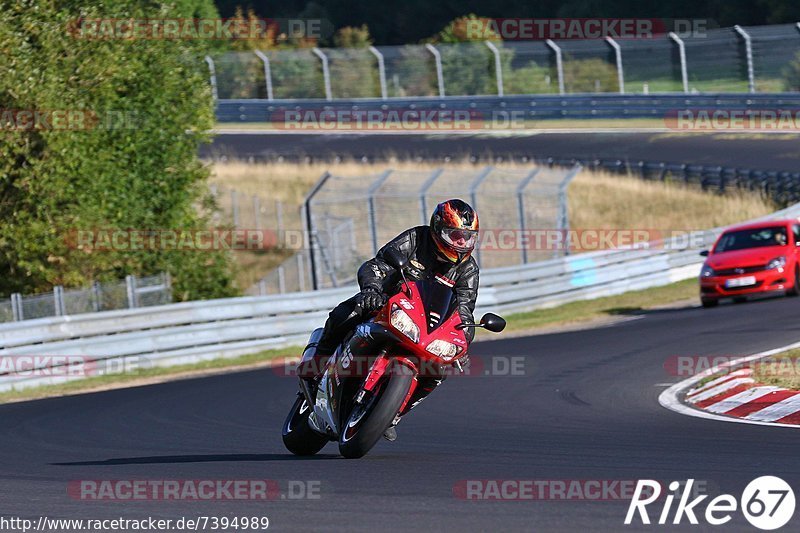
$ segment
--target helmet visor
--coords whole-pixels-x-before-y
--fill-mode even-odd
[[[470,252],[474,249],[477,239],[478,232],[474,230],[459,229],[453,228],[444,228],[441,232],[442,240],[454,249],[460,252]]]

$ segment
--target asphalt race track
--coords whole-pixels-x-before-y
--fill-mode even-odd
[[[577,131],[538,133],[518,132],[498,135],[474,134],[427,135],[421,134],[361,134],[357,133],[289,134],[242,133],[218,135],[211,144],[203,147],[200,156],[268,160],[280,157],[292,159],[311,157],[315,159],[331,159],[337,156],[378,160],[394,157],[421,157],[427,159],[478,157],[490,160],[497,157],[510,158],[533,157],[618,159],[633,162],[642,161],[714,165],[769,170],[796,172],[800,166],[800,136],[793,134],[745,133],[705,134],[642,132],[600,132]]]
[[[796,488],[800,487],[800,431],[706,420],[676,414],[658,405],[657,395],[678,378],[664,368],[674,355],[743,355],[788,344],[800,338],[799,299],[781,298],[705,310],[694,308],[653,311],[606,328],[504,339],[475,344],[472,355],[497,359],[504,356],[524,357],[524,375],[453,377],[400,425],[396,443],[380,442],[364,460],[339,459],[332,444],[314,459],[295,458],[284,451],[279,430],[297,387],[294,380],[267,369],[98,393],[0,406],[0,463],[3,516],[87,518],[213,516],[269,516],[271,529],[290,531],[330,530],[343,531],[400,530],[431,531],[576,531],[675,530],[675,526],[623,527],[628,501],[466,501],[453,495],[459,480],[504,479],[570,480],[703,479],[712,493],[727,492],[738,498],[747,482],[761,475],[779,475]],[[278,480],[283,490],[289,480],[319,481],[319,499],[222,502],[82,501],[67,494],[69,480],[174,479],[258,479]],[[716,530],[754,530],[738,512],[731,523]],[[661,506],[649,513],[656,521]],[[692,531],[713,529],[702,525]]]

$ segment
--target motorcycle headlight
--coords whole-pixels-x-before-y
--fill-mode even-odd
[[[454,344],[443,340],[437,340],[431,342],[425,349],[429,352],[440,357],[446,361],[450,360],[459,354],[464,349]]]
[[[701,277],[705,278],[706,277],[711,277],[716,275],[715,271],[709,266],[704,264],[701,270]]]
[[[778,269],[782,269],[786,264],[786,259],[784,256],[780,256],[773,259],[767,264],[766,268],[767,270]]]
[[[420,332],[418,327],[407,313],[394,304],[392,307],[390,320],[393,327],[395,328],[415,343],[419,341]]]

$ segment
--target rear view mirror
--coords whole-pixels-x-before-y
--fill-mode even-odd
[[[486,313],[481,319],[480,323],[483,327],[489,331],[493,332],[498,333],[504,330],[506,326],[506,321],[501,317],[495,314],[491,313]]]
[[[393,248],[389,248],[383,253],[383,258],[389,265],[398,270],[400,270],[407,266],[408,262],[408,258],[404,256],[401,252]]]
[[[700,252],[699,255],[705,257],[709,256],[709,250],[704,250]]]

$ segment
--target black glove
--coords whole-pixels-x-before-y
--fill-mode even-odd
[[[377,310],[384,306],[388,300],[386,295],[371,288],[368,288],[361,291],[358,295],[356,302],[357,306],[366,312],[372,312]]]

